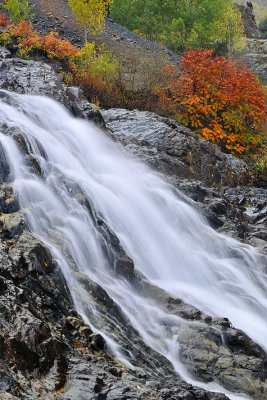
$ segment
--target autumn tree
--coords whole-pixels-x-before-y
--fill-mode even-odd
[[[266,138],[266,118],[267,114],[266,103],[266,97],[255,75],[248,69],[233,58],[214,57],[212,50],[195,49],[185,53],[184,57],[179,66],[180,72],[176,77],[170,78],[169,84],[163,87],[159,91],[163,109],[168,110],[184,125],[194,130],[203,138],[218,144],[222,149],[235,153],[243,153],[257,148]]]
[[[105,25],[105,18],[107,15],[108,6],[110,5],[113,0],[68,0],[68,3],[71,8],[73,13],[76,17],[80,24],[83,26],[85,38],[85,43],[88,42],[87,38],[88,32],[94,34],[98,31],[103,29]]]
[[[241,51],[246,45],[246,41],[244,32],[244,28],[241,14],[237,7],[232,4],[229,1],[225,3],[225,14],[218,28],[222,33],[225,39],[224,39],[226,50],[228,56],[233,54],[233,53]]]

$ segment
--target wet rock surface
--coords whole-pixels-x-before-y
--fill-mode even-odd
[[[85,118],[98,125],[104,127],[103,119],[99,111],[93,109],[91,104],[87,102],[78,88],[68,87],[63,83],[63,75],[59,74],[60,66],[56,64],[52,66],[40,61],[30,61],[12,57],[11,53],[6,49],[0,46],[0,89],[15,92],[21,94],[38,95],[47,96],[60,102],[77,117]],[[9,97],[2,92],[2,98]]]
[[[76,312],[60,266],[53,259],[50,252],[28,229],[24,210],[20,210],[18,199],[12,188],[10,173],[4,153],[0,151],[1,180],[0,189],[0,311],[0,396],[25,399],[91,399],[124,400],[129,399],[226,400],[226,396],[208,392],[185,383],[176,374],[167,360],[147,347],[118,307],[101,287],[86,276],[74,270],[81,292],[88,305],[88,315],[90,315],[90,306],[97,307],[103,322],[112,331],[119,325],[118,341],[130,352],[136,352],[136,372],[114,361],[107,351],[105,340],[99,334],[95,334]],[[267,198],[265,189],[241,186],[250,182],[250,175],[245,163],[220,151],[218,147],[201,140],[187,129],[154,114],[122,110],[109,110],[95,116],[99,124],[106,125],[112,138],[121,143],[127,151],[138,156],[151,165],[179,190],[177,194],[201,210],[213,227],[266,251],[267,229]],[[181,358],[194,377],[205,382],[215,381],[234,392],[244,392],[257,400],[263,400],[266,396],[266,354],[245,335],[231,326],[228,320],[211,317],[178,299],[174,299],[150,285],[135,271],[133,263],[122,248],[118,239],[101,218],[91,210],[95,226],[101,235],[104,247],[112,249],[106,254],[114,265],[114,272],[132,285],[140,295],[153,298],[153,291],[158,291],[157,296],[168,311],[181,319]],[[0,88],[21,93],[46,95],[56,98],[68,107],[75,115],[89,119],[92,108],[85,100],[78,89],[66,87],[52,67],[38,62],[13,59],[6,52],[0,63]],[[6,134],[12,136],[27,155],[27,144],[22,144],[20,133],[6,130]],[[1,101],[10,102],[8,94],[1,90]],[[39,168],[31,159],[29,168]],[[83,204],[90,211],[90,204]],[[169,321],[161,321],[168,326]]]
[[[240,331],[232,329],[230,327],[229,321],[221,321],[219,328],[210,326],[208,330],[206,325],[196,323],[192,326],[183,329],[179,337],[181,361],[186,365],[189,371],[204,382],[216,382],[221,384],[226,388],[232,391],[238,390],[242,387],[243,392],[254,398],[264,399],[267,394],[267,385],[266,356],[263,350],[259,348],[247,337]]]
[[[160,117],[153,113],[137,111],[129,111],[121,109],[110,109],[102,112],[107,127],[111,133],[112,137],[121,142],[130,152],[139,157],[160,171],[168,172],[169,174],[191,179],[200,180],[207,186],[217,185],[228,186],[244,185],[250,182],[250,178],[248,168],[244,162],[230,155],[223,153],[218,147],[204,140],[199,139],[196,134],[172,120]]]
[[[198,138],[196,134],[172,120],[160,117],[153,113],[118,109],[101,111],[107,128],[112,138],[123,145],[127,152],[136,156],[150,165],[181,192],[190,198],[194,206],[200,210],[212,227],[222,232],[226,232],[236,238],[259,248],[264,252],[267,250],[267,222],[265,211],[267,204],[267,191],[265,187],[259,188],[253,187],[254,182],[249,169],[245,162],[231,155],[223,153],[217,146]]]
[[[234,188],[224,187],[216,187],[210,188],[206,187],[200,182],[188,180],[184,180],[171,176],[168,181],[176,186],[180,191],[194,201],[190,204],[195,206],[203,215],[211,226],[220,232],[228,234],[238,240],[256,247],[264,254],[266,254],[267,248],[266,232],[267,230],[267,221],[265,216],[267,201],[267,190],[263,188],[246,187],[238,186]]]
[[[139,372],[132,371],[111,359],[106,351],[104,339],[98,334],[94,334],[90,328],[75,311],[71,298],[59,265],[53,260],[49,250],[24,227],[12,240],[7,233],[10,228],[10,221],[24,220],[22,210],[13,213],[1,215],[0,230],[1,239],[0,258],[0,368],[0,392],[4,399],[12,398],[27,399],[37,398],[44,399],[117,399],[141,399],[145,397],[161,399],[200,399],[221,400],[221,395],[207,393],[183,382],[174,372],[167,361],[161,360],[162,368],[166,375],[164,381],[161,374],[153,372],[152,368],[145,372],[146,359],[145,350],[139,366],[144,363]],[[87,284],[100,296],[101,289],[87,280]],[[114,312],[118,320],[123,318]],[[112,307],[109,311],[112,320]],[[103,307],[100,300],[99,308]]]

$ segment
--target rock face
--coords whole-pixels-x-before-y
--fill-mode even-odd
[[[49,65],[39,61],[29,61],[17,58],[12,58],[11,52],[0,46],[0,88],[6,90],[22,94],[39,95],[47,96],[59,101],[75,115],[78,117],[85,118],[103,127],[103,120],[99,111],[93,109],[91,105],[84,98],[81,92],[78,88],[67,87],[63,82],[63,77],[60,73],[56,72],[60,68],[56,63],[53,68]]]
[[[243,161],[236,158],[231,155],[224,154],[218,147],[204,140],[199,139],[198,136],[188,129],[171,120],[166,119],[149,112],[131,111],[120,109],[112,109],[102,112],[106,125],[114,138],[119,141],[134,154],[137,155],[157,169],[180,177],[201,180],[206,186],[234,186],[247,184],[250,180],[249,172],[247,166]]]
[[[255,18],[255,16],[253,10],[253,6],[251,2],[247,2],[247,6],[236,4],[235,3],[236,6],[240,11],[242,15],[242,19],[244,27],[245,37],[250,38],[259,39],[260,37],[259,32]]]
[[[243,336],[242,331],[237,331],[227,327],[228,322],[225,321],[224,330],[219,330],[212,327],[208,329],[202,325],[191,327],[186,327],[179,337],[179,341],[181,348],[181,360],[191,372],[205,382],[216,382],[231,390],[241,384],[243,391],[254,398],[265,398],[267,394],[267,387],[265,384],[267,376],[264,352],[256,346],[252,344],[248,338]]]
[[[208,393],[185,383],[175,374],[170,365],[162,357],[160,366],[165,372],[165,377],[152,369],[146,370],[147,362],[145,349],[139,360],[140,372],[129,371],[111,359],[105,351],[105,342],[101,336],[92,332],[75,311],[59,265],[53,260],[48,249],[28,231],[21,210],[6,214],[2,213],[0,221],[1,246],[0,251],[1,264],[0,271],[0,387],[2,392],[21,399],[34,398],[47,399],[103,399],[112,400],[153,398],[162,399],[222,400],[227,398],[217,394]],[[264,352],[242,333],[232,328],[228,320],[210,317],[178,299],[172,299],[163,292],[158,294],[162,303],[172,314],[177,315],[187,321],[180,333],[181,357],[184,363],[195,376],[206,382],[216,379],[220,383],[230,390],[240,391],[240,382],[244,392],[259,400],[258,393],[266,394],[266,372]],[[150,296],[157,290],[138,278],[140,282],[140,295]],[[82,281],[101,298],[101,288],[81,276]],[[109,320],[114,317],[119,324],[122,317],[109,302]],[[114,251],[121,251],[118,247],[118,243],[111,242]],[[128,326],[128,339],[137,340],[132,335]],[[98,302],[100,315],[105,306]],[[125,273],[125,279],[133,279]],[[9,188],[4,183],[4,191]],[[22,225],[20,230],[15,228]],[[8,191],[12,195],[12,188]]]
[[[259,78],[265,86],[267,83],[267,39],[247,39],[247,43],[245,47],[240,54],[243,59],[247,65]]]
[[[167,180],[192,199],[213,227],[229,234],[238,239],[259,247],[264,251],[267,250],[266,238],[267,232],[267,220],[263,210],[267,205],[267,194],[265,188],[243,187],[252,180],[247,164],[233,156],[222,153],[217,146],[200,139],[188,129],[179,125],[175,121],[166,119],[149,112],[131,111],[116,109],[101,111],[110,135],[117,141],[122,143],[127,152],[136,155],[164,175]],[[255,214],[253,219],[249,217],[250,210]]]
[[[247,2],[247,6],[239,4],[235,4],[242,14],[242,18],[244,26],[244,30],[246,38],[246,45],[239,55],[238,53],[237,56],[241,58],[252,72],[259,77],[260,81],[265,85],[267,84],[267,40],[260,39],[260,35],[255,18],[253,7],[251,2]],[[264,5],[261,6],[264,8]]]
[[[104,323],[112,328],[119,325],[118,342],[123,344],[126,351],[137,351],[135,372],[110,358],[105,341],[101,335],[94,333],[76,312],[60,267],[52,257],[48,248],[29,232],[25,215],[11,186],[8,164],[0,148],[0,237],[0,397],[17,399],[116,400],[154,398],[161,400],[227,400],[226,396],[209,392],[186,383],[176,374],[168,360],[147,347],[125,316],[103,289],[85,275],[76,272],[77,283],[87,292],[88,301],[94,302],[89,293],[97,294],[99,301],[95,304]],[[221,187],[247,184],[251,180],[246,164],[231,156],[223,154],[218,147],[199,139],[196,135],[172,121],[159,117],[154,114],[135,111],[113,110],[95,112],[77,88],[67,88],[52,67],[38,62],[12,59],[10,54],[3,49],[0,64],[0,88],[21,93],[48,95],[61,101],[75,115],[93,120],[108,129],[113,139],[122,143],[126,150],[149,163],[185,194],[202,210],[212,225],[246,241],[251,241],[262,249],[266,248],[267,199],[265,190],[240,187]],[[135,270],[134,265],[121,246],[118,239],[87,204],[88,209],[105,246],[109,248],[109,257],[115,259],[114,268],[118,277],[122,277],[136,288],[140,295],[152,298],[156,291],[163,307],[184,321],[179,337],[181,359],[195,378],[204,382],[216,381],[231,391],[244,392],[256,400],[263,400],[266,396],[266,353],[241,331],[234,329],[226,319],[212,317],[150,285]],[[11,131],[2,126],[2,132],[11,136],[22,146],[20,133]],[[0,91],[0,100],[10,102],[8,93]],[[38,171],[38,166],[29,158],[30,165]]]

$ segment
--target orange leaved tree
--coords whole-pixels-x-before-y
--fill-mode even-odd
[[[249,69],[239,63],[233,58],[213,57],[213,50],[195,49],[184,53],[184,57],[179,66],[179,74],[174,75],[167,84],[159,89],[160,100],[163,110],[170,112],[183,124],[196,131],[201,137],[217,144],[223,149],[235,153],[243,153],[254,149],[266,139],[266,119],[267,111],[265,102],[266,98],[257,79]]]

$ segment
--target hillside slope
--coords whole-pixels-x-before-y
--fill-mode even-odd
[[[89,35],[88,40],[93,41],[98,45],[104,44],[106,48],[112,51],[114,55],[122,59],[128,59],[134,56],[140,57],[140,55],[149,55],[153,52],[165,54],[171,60],[178,63],[181,57],[165,47],[147,40],[132,32],[108,18],[106,18],[106,26],[103,31],[95,35]],[[67,0],[30,0],[29,2],[35,5],[35,13],[34,24],[36,28],[42,32],[47,32],[50,28],[59,32],[59,34],[67,38],[74,44],[83,44],[83,31],[75,18],[72,14]]]

